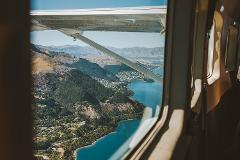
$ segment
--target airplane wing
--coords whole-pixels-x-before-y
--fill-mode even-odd
[[[39,10],[31,11],[32,23],[32,31],[49,29],[56,30],[63,28],[68,28],[83,31],[108,31],[131,32],[161,32],[164,28],[166,16],[166,6],[160,6],[156,7],[131,7],[123,8],[83,9],[61,10]]]
[[[32,23],[32,31],[47,30],[57,30],[67,35],[80,40],[100,51],[116,59],[122,63],[138,71],[148,77],[158,82],[162,82],[162,78],[136,63],[134,63],[125,58],[93,41],[82,35],[82,32],[87,31],[106,31],[129,32],[151,32],[162,33],[165,27],[166,11],[166,7],[162,6],[158,7],[145,7],[125,8],[103,9],[88,9],[66,10],[31,11]]]

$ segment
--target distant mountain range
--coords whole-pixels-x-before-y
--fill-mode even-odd
[[[46,51],[46,50],[54,52],[66,53],[70,54],[74,56],[80,56],[78,57],[89,55],[89,54],[93,55],[97,55],[102,54],[101,52],[91,47],[85,46],[68,45],[60,46],[47,46],[35,45],[36,47],[37,48],[42,51]],[[121,56],[128,57],[163,57],[164,53],[164,47],[147,48],[143,47],[122,48],[121,48],[107,47],[109,49],[121,55]]]

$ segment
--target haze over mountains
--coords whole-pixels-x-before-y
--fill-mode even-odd
[[[143,47],[122,48],[121,48],[107,47],[109,49],[125,57],[163,57],[164,55],[164,47],[147,48]],[[93,55],[97,55],[102,54],[101,52],[91,47],[87,46],[66,45],[62,46],[48,46],[34,45],[38,48],[42,50],[44,49],[50,51],[58,52],[62,52],[70,54],[74,56],[80,56]]]

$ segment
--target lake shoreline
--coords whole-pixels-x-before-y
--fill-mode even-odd
[[[141,79],[137,79],[128,84],[127,86],[129,90],[133,91],[134,94],[130,96],[129,97],[130,100],[137,103],[142,104],[144,105],[144,111],[147,105],[150,108],[152,108],[152,112],[154,112],[156,104],[159,104],[159,100],[161,96],[160,94],[158,95],[160,96],[156,96],[157,94],[155,93],[161,93],[158,91],[162,89],[160,85],[156,82],[149,82]],[[108,139],[114,134],[118,134],[120,135],[116,135],[119,142],[113,142],[114,144],[112,145],[115,145],[115,143],[122,143],[119,141],[124,141],[121,136],[121,133],[117,133],[122,131],[119,129],[118,131],[118,127],[125,121],[137,120],[135,119],[126,119],[128,120],[123,120],[118,122],[118,126],[116,127],[115,131],[105,135],[106,136],[101,137],[95,141],[90,145],[89,145],[82,147],[79,148],[74,151],[75,160],[77,160],[78,153],[81,149],[95,147],[94,149],[98,148],[98,146],[102,144],[99,144],[97,147],[96,144],[105,138]],[[130,129],[134,126],[129,123],[129,124],[126,123],[124,127]],[[117,151],[118,150],[113,150],[113,153]],[[104,156],[110,152],[106,152]],[[87,153],[85,149],[85,154],[86,155],[87,155],[86,152]],[[131,133],[133,134],[136,130]],[[155,98],[152,100],[153,96]],[[135,126],[135,128],[137,127],[138,129],[138,126]],[[148,100],[151,99],[151,101]],[[151,113],[152,116],[153,113]]]
[[[93,146],[97,143],[97,141],[104,139],[105,137],[115,133],[117,133],[117,129],[120,125],[120,124],[125,122],[135,120],[139,120],[137,119],[126,119],[128,120],[123,120],[119,121],[117,126],[115,130],[111,132],[110,132],[107,134],[97,139],[91,144],[78,148],[75,150],[73,156],[74,160],[77,160],[77,154],[79,150]]]

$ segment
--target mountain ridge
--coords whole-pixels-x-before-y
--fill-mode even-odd
[[[152,56],[152,57],[163,56],[164,51],[164,47],[156,47],[152,48],[142,47],[121,48],[111,47],[105,47],[123,56],[128,57],[133,57],[137,56],[139,57]],[[62,52],[70,54],[74,56],[85,56],[90,54],[91,55],[101,55],[102,53],[94,48],[93,48],[89,46],[81,46],[73,45],[55,46],[49,46],[35,45],[39,50],[44,49],[55,52]]]

